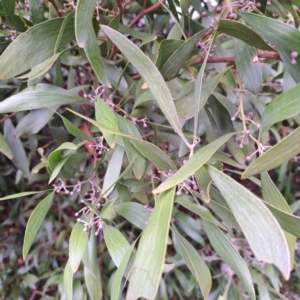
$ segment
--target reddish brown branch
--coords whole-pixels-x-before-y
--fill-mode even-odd
[[[139,14],[129,23],[128,27],[130,28],[138,22],[143,16],[148,14],[154,11],[161,6],[161,3],[165,2],[165,0],[161,0],[163,1],[159,2],[148,8],[145,8],[145,4]]]
[[[1,119],[0,118],[0,123],[1,123],[10,118],[18,114],[20,112],[13,112],[15,113],[11,113],[10,115],[7,115]]]
[[[277,52],[271,52],[259,50],[257,51],[259,59],[260,58],[271,59],[278,60],[282,60]],[[208,57],[207,63],[235,63],[235,58],[233,57],[220,57],[216,58],[213,57],[209,58]],[[203,57],[199,57],[193,61],[191,65],[195,65],[203,63],[204,59]]]
[[[122,22],[122,17],[124,12],[124,8],[121,1],[120,0],[116,0],[116,4],[119,10],[120,20],[121,24]]]
[[[235,64],[235,58],[233,57],[212,57],[207,59],[207,63],[226,63]],[[271,52],[259,50],[257,50],[258,56],[260,58],[268,59],[281,60],[281,59],[278,53],[276,52]],[[194,60],[191,64],[191,66],[196,65],[203,63],[204,59],[203,57],[198,57],[198,58]],[[134,80],[138,80],[141,78],[140,74],[137,74],[130,77]]]
[[[48,0],[53,6],[55,10],[57,13],[58,17],[62,16],[61,15],[61,13],[56,3],[55,4],[55,0]]]

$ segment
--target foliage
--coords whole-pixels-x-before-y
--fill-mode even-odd
[[[7,299],[232,299],[296,299],[300,293],[299,278],[299,241],[300,233],[299,200],[300,104],[300,45],[299,20],[300,4],[299,0],[271,1],[210,1],[174,0],[162,1],[22,0],[18,1],[0,0],[0,194],[1,208],[0,299]]]

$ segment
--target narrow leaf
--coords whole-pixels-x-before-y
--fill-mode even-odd
[[[73,296],[73,273],[70,264],[70,260],[68,260],[65,267],[64,272],[63,282],[64,290],[66,295],[66,299],[68,300],[72,300]]]
[[[107,87],[111,87],[111,85],[105,73],[105,71],[102,59],[95,34],[92,24],[90,24],[83,26],[86,28],[87,32],[87,37],[84,44],[84,50],[89,61],[93,69],[98,80],[102,83]]]
[[[135,261],[130,278],[130,281],[127,294],[127,298],[134,299],[141,297],[148,299],[154,299],[158,289],[163,269],[170,223],[175,189],[170,189],[160,195],[156,202],[151,219],[144,231],[140,241]]]
[[[77,42],[79,46],[79,47],[83,48],[88,38],[89,32],[89,26],[86,26],[92,23],[93,14],[96,6],[97,0],[79,0],[76,7],[75,20],[75,33]]]
[[[156,165],[161,169],[167,171],[172,170],[176,170],[176,167],[174,163],[169,156],[158,147],[153,144],[143,140],[135,139],[130,139],[130,141],[137,150],[144,156]]]
[[[300,146],[300,127],[296,129],[286,137],[283,139],[264,154],[258,158],[246,168],[242,175],[242,178],[248,178],[256,174],[258,174],[264,171],[268,171],[277,167],[297,155],[300,151],[299,144]]]
[[[256,14],[250,13],[240,12],[240,11],[236,13],[242,17],[246,24],[250,27],[265,40],[276,46],[280,46],[284,45],[284,47],[292,52],[293,51],[300,52],[300,32],[296,29],[291,26],[277,20]],[[274,34],[274,28],[276,28],[276,34]]]
[[[211,275],[209,269],[200,255],[197,251],[178,231],[175,226],[172,226],[172,230],[174,234],[172,238],[176,240],[176,244],[181,255],[185,263],[195,278],[201,290],[204,299],[208,299],[208,296],[210,292],[212,284],[212,280]]]
[[[51,193],[39,203],[33,211],[30,217],[26,226],[25,233],[23,248],[22,252],[23,256],[24,261],[25,260],[30,249],[32,245],[36,235],[41,226],[50,207],[52,203],[55,193],[54,191]]]
[[[87,255],[86,259],[88,260],[89,266],[85,265],[84,269],[84,273],[85,281],[89,294],[92,300],[97,300],[102,299],[102,286],[100,270],[98,261],[97,244],[97,238],[95,235],[95,229],[93,228],[85,251]]]
[[[219,148],[229,140],[235,133],[230,133],[219,138],[208,145],[203,147],[194,154],[175,174],[171,177],[166,180],[152,192],[155,194],[158,194],[175,186],[193,174],[205,164]]]
[[[221,19],[218,24],[218,28],[217,31],[230,35],[248,44],[249,45],[262,50],[271,51],[276,51],[271,47],[254,31],[247,26],[237,21],[230,20],[226,19]]]
[[[0,57],[0,80],[11,78],[22,73],[43,62],[54,54],[54,50],[58,34],[65,18],[55,18],[33,26],[24,33],[20,34],[6,49]],[[72,22],[69,22],[65,30],[60,47],[69,43],[74,37],[74,26]],[[14,54],[18,53],[18,55]]]
[[[150,90],[154,96],[163,113],[173,128],[188,145],[188,143],[181,129],[178,119],[177,114],[173,100],[170,92],[161,74],[149,58],[133,43],[124,36],[118,32],[106,26],[102,25],[101,27],[108,36],[116,45],[139,72],[147,84]]]
[[[119,267],[121,263],[123,258],[130,247],[129,243],[119,230],[112,226],[106,225],[103,228],[104,239],[108,250],[111,257],[116,266]]]
[[[24,173],[27,177],[30,180],[31,176],[29,168],[29,162],[25,151],[24,146],[21,140],[14,137],[15,128],[14,127],[10,118],[4,121],[4,137],[12,152],[14,157],[13,161],[12,161],[14,165]]]
[[[118,125],[117,120],[115,114],[109,106],[101,99],[97,97],[96,109],[95,113],[96,117],[96,121],[100,124],[104,124],[104,125],[116,130],[118,129]],[[111,133],[104,130],[102,130],[102,134],[104,135],[106,141],[111,148],[115,148],[115,135]]]
[[[261,120],[261,134],[269,128],[269,127],[278,122],[284,120],[293,116],[300,113],[300,103],[299,99],[300,87],[300,83],[293,88],[287,91],[282,93],[270,102],[267,106],[263,113]]]
[[[209,222],[210,222],[221,228],[226,231],[226,228],[212,215],[208,209],[198,204],[196,204],[190,201],[188,197],[185,195],[180,195],[182,196],[178,196],[175,198],[175,202],[178,203],[195,214],[199,215],[201,217]]]
[[[28,192],[24,192],[8,195],[10,196],[7,196],[0,198],[1,201],[15,199],[22,197],[24,197],[36,194],[41,193],[48,191],[51,191],[49,190],[44,190],[44,191]]]
[[[225,174],[215,168],[209,167],[208,170],[211,177],[222,194],[235,217],[243,232],[255,256],[259,260],[276,265],[283,275],[286,280],[288,280],[290,273],[289,269],[290,265],[290,256],[288,246],[283,232],[279,224],[271,212],[267,208],[260,199],[253,194],[247,189]]]
[[[166,62],[162,67],[160,71],[164,79],[168,81],[176,77],[178,73],[187,59],[189,59],[192,52],[195,48],[196,44],[199,40],[201,36],[207,33],[208,29],[204,29],[194,35],[186,41],[170,56]]]
[[[120,287],[122,280],[123,277],[130,258],[134,249],[137,239],[126,251],[120,264],[117,271],[116,272],[113,281],[111,289],[111,300],[117,300],[119,299],[119,295]]]
[[[195,92],[193,91],[187,95],[182,97],[175,101],[175,103],[176,109],[180,118],[181,119],[186,120],[190,119],[194,117],[195,111],[195,103],[194,105],[195,97]],[[201,94],[200,99],[198,105],[198,109],[201,110],[204,106],[209,96],[211,95],[221,79],[228,70],[229,68],[225,69],[225,70],[211,78],[207,81],[203,82],[201,90]]]
[[[133,202],[127,202],[123,203],[119,203],[114,207],[117,213],[126,219],[139,228],[143,230],[145,229],[149,221],[151,216],[151,212],[141,204]]]
[[[75,273],[77,270],[79,266],[81,261],[88,242],[88,232],[84,231],[84,226],[82,222],[77,222],[72,230],[70,237],[69,246],[69,262],[73,273]]]
[[[0,131],[0,152],[1,152],[10,159],[12,160],[14,157],[13,153],[5,139],[1,133]],[[1,201],[1,197],[0,199]]]
[[[261,92],[262,86],[262,72],[260,64],[258,60],[256,49],[240,40],[234,39],[234,47],[235,59],[238,72],[242,79],[246,87],[252,94],[256,95]]]
[[[251,300],[256,300],[255,292],[250,273],[246,263],[242,258],[238,251],[234,247],[220,229],[214,224],[203,220],[204,227],[207,234],[210,242],[215,250],[220,256],[231,268],[238,276],[241,280],[245,287],[249,295]]]
[[[267,172],[262,172],[261,175],[262,199],[266,202],[279,209],[290,214],[292,214],[292,213],[291,209],[286,201],[272,180]],[[291,270],[293,269],[294,263],[294,256],[296,237],[288,232],[284,232],[290,250],[291,264]],[[275,217],[277,216],[274,213]],[[278,219],[279,223],[281,222]]]
[[[124,148],[118,145],[115,149],[107,168],[106,171],[104,178],[103,187],[103,191],[105,191],[105,195],[108,196],[112,191],[114,187],[114,183],[119,177],[122,165],[124,153]]]
[[[0,113],[7,113],[19,111],[32,110],[41,108],[50,107],[55,108],[64,105],[75,103],[79,103],[81,102],[88,103],[88,101],[84,99],[74,95],[75,96],[55,92],[37,91],[28,91],[30,92],[25,92],[14,95],[6,99],[0,103]]]

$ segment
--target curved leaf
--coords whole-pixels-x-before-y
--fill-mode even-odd
[[[175,186],[193,174],[205,164],[219,148],[229,140],[235,133],[230,133],[219,138],[208,145],[203,147],[194,154],[175,174],[171,177],[167,179],[159,186],[153,191],[154,194],[158,194]]]
[[[234,247],[220,229],[214,224],[203,220],[204,227],[207,234],[210,242],[215,250],[220,256],[236,273],[243,283],[247,291],[250,296],[250,299],[255,300],[255,292],[250,273],[246,263],[242,258],[238,251]]]
[[[263,113],[261,120],[261,134],[269,128],[269,127],[278,122],[284,120],[293,116],[300,113],[300,103],[299,99],[300,87],[300,83],[294,87],[286,92],[282,93],[269,103]]]
[[[217,31],[230,35],[248,44],[249,45],[262,50],[271,51],[275,51],[275,49],[274,49],[267,44],[258,34],[247,26],[239,22],[231,20],[225,19],[221,19],[218,24],[218,28]]]
[[[262,86],[262,72],[260,64],[258,60],[256,49],[240,40],[234,39],[234,45],[235,59],[238,72],[242,79],[246,87],[251,93],[255,95],[261,92]]]
[[[210,175],[225,199],[242,230],[257,260],[262,261],[276,265],[283,275],[286,280],[288,280],[290,273],[290,254],[286,239],[282,230],[278,222],[274,216],[258,197],[257,197],[244,187],[228,176],[215,168],[209,167],[208,170]]]
[[[84,224],[81,222],[77,222],[72,230],[70,237],[69,244],[69,261],[72,272],[75,273],[77,270],[79,266],[81,261],[88,242],[88,232],[84,231]]]
[[[65,18],[56,18],[36,25],[32,27],[24,33],[20,34],[16,40],[11,43],[0,57],[0,79],[2,80],[10,78],[20,74],[43,62],[53,55],[58,35],[63,22]],[[69,43],[74,37],[74,26],[73,22],[69,22],[62,37],[62,42],[60,46],[61,47]]]
[[[284,45],[284,47],[292,52],[293,51],[300,52],[300,31],[287,24],[274,19],[263,16],[257,14],[241,12],[240,11],[236,13],[242,17],[246,24],[254,30],[258,34],[264,39],[274,45],[280,47]],[[276,29],[276,31],[273,30]]]
[[[52,203],[55,193],[54,191],[51,193],[39,203],[33,211],[30,217],[26,226],[24,241],[22,253],[23,255],[23,259],[25,260],[34,240],[37,233],[41,226],[50,207]]]
[[[10,148],[8,144],[1,133],[0,131],[0,152],[1,152],[10,159],[12,160],[14,157],[14,156],[11,149]]]
[[[108,250],[111,257],[116,266],[119,267],[127,251],[130,247],[130,245],[128,242],[119,230],[112,226],[106,225],[103,228],[104,239]]]
[[[208,299],[208,296],[210,292],[212,284],[212,280],[211,275],[209,269],[198,252],[178,231],[175,226],[172,226],[172,230],[174,234],[173,239],[175,238],[176,244],[181,255],[187,266],[191,272],[194,276],[201,290],[204,299]]]
[[[262,172],[261,177],[262,197],[264,201],[281,210],[290,214],[292,214],[292,213],[291,209],[286,201],[272,180],[267,172]],[[288,232],[284,232],[287,240],[290,251],[291,263],[291,270],[293,269],[294,263],[294,256],[295,248],[296,236],[294,236]],[[283,227],[281,223],[280,220],[278,220],[281,225],[282,229]],[[277,216],[273,213],[275,217]]]
[[[89,26],[86,26],[92,23],[93,13],[94,13],[97,0],[79,0],[76,7],[75,20],[75,30],[76,40],[79,46],[79,47],[83,48],[88,38],[89,32]]]
[[[242,178],[247,178],[260,173],[264,171],[268,171],[277,167],[297,155],[300,151],[299,144],[300,146],[300,127],[296,129],[286,137],[283,139],[264,154],[258,158],[246,168],[242,175]]]
[[[14,95],[6,99],[0,103],[0,113],[6,113],[20,111],[31,110],[48,107],[58,107],[64,105],[75,103],[85,102],[86,103],[90,103],[84,99],[74,95],[74,96],[57,92],[35,91],[28,91],[30,92],[25,92]]]
[[[166,118],[174,129],[186,143],[188,143],[182,131],[179,123],[178,118],[173,99],[167,86],[161,74],[152,62],[137,46],[124,36],[118,32],[106,26],[100,25],[103,30],[122,52],[138,71],[144,79]]]
[[[120,203],[114,206],[117,213],[139,228],[143,230],[146,228],[147,224],[148,223],[151,216],[151,212],[141,204],[133,202],[127,202],[123,203]]]
[[[143,297],[147,299],[154,299],[158,289],[163,269],[170,223],[175,189],[170,189],[160,195],[156,202],[151,219],[144,231],[139,244],[134,265],[131,273],[129,286],[127,293],[127,298],[132,299],[136,299],[140,297]]]
[[[211,214],[209,210],[202,206],[198,204],[196,204],[190,201],[186,195],[180,195],[182,196],[177,196],[175,199],[175,203],[178,203],[195,214],[199,215],[201,217],[209,222],[210,222],[221,228],[226,231],[226,228]]]

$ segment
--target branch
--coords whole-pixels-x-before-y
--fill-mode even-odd
[[[146,9],[144,5],[143,7],[139,14],[129,23],[128,27],[130,28],[138,22],[143,16],[148,14],[154,11],[162,5],[160,4],[165,2],[165,0],[161,0],[161,2],[159,2],[150,7]]]
[[[271,52],[259,50],[257,50],[258,56],[260,58],[271,59],[278,60],[282,60],[277,52]],[[234,64],[235,62],[235,58],[233,57],[220,57],[216,58],[212,57],[207,59],[207,63],[230,63]],[[199,57],[192,62],[191,65],[195,65],[203,63],[204,59],[205,58]]]
[[[124,8],[121,1],[120,0],[116,0],[116,4],[119,10],[120,20],[121,24],[122,22],[122,16],[124,12]]]
[[[60,11],[56,3],[55,4],[55,0],[48,0],[53,6],[54,8],[57,13],[58,17],[62,16],[61,15]]]
[[[1,123],[10,118],[18,114],[20,112],[13,112],[15,113],[11,113],[10,115],[7,115],[1,119],[0,118],[0,123]]]
[[[226,63],[235,64],[235,58],[233,57],[212,57],[207,59],[207,63]],[[259,50],[257,50],[258,56],[260,58],[269,59],[280,60],[281,62],[281,59],[278,53],[276,52],[271,52]],[[203,63],[204,59],[203,57],[198,57],[190,64],[191,66],[196,65]],[[137,74],[130,77],[134,80],[137,80],[141,78],[140,74]]]

